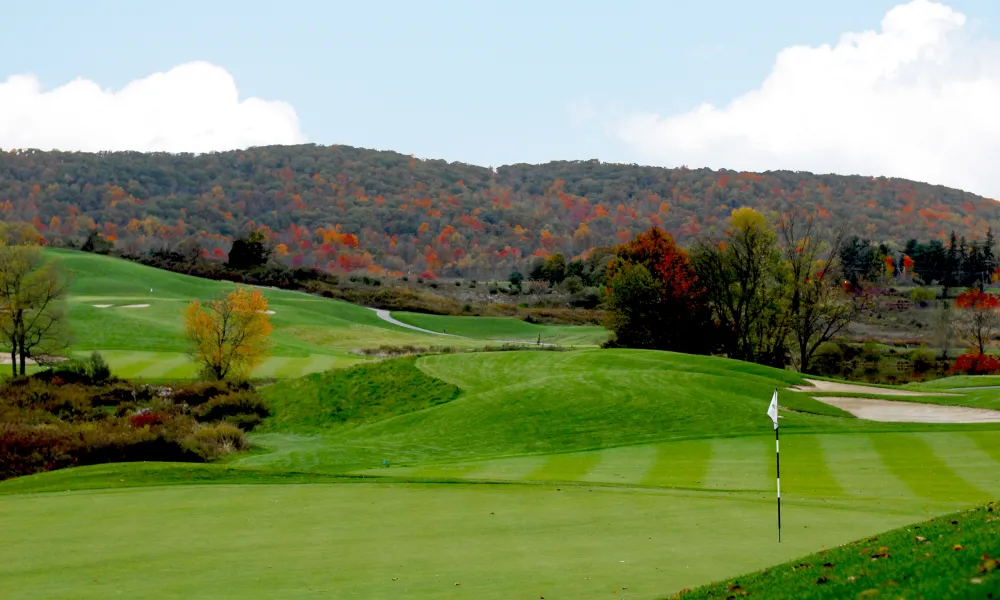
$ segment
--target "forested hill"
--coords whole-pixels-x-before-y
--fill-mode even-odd
[[[282,258],[290,264],[344,270],[406,272],[472,276],[504,275],[532,256],[560,252],[573,257],[595,246],[619,243],[654,225],[662,226],[685,245],[701,234],[720,228],[733,209],[745,205],[768,210],[783,210],[794,203],[830,220],[851,222],[854,232],[878,241],[943,238],[953,230],[971,239],[981,237],[990,223],[1000,217],[1000,203],[958,190],[895,179],[780,172],[758,174],[702,169],[672,169],[583,161],[487,168],[343,146],[298,145],[265,147],[201,155],[47,152],[27,150],[0,152],[0,219],[31,221],[51,240],[81,239],[95,228],[125,251],[137,251],[196,238],[207,255],[225,257],[233,237],[250,228],[267,226]]]

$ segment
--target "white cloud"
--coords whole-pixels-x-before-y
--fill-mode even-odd
[[[284,102],[247,98],[241,100],[234,79],[225,69],[203,62],[192,62],[133,81],[120,90],[104,90],[95,82],[79,79],[48,91],[43,90],[38,79],[31,75],[15,75],[0,83],[0,147],[91,151],[124,150],[181,152],[204,152],[235,149],[256,145],[301,143],[305,141],[294,109]]]
[[[727,168],[759,171],[785,169],[830,173],[896,176],[956,187],[1000,199],[1000,177],[995,176],[1000,149],[1000,43],[974,35],[964,15],[939,2],[915,0],[891,9],[883,18],[880,31],[844,34],[836,45],[789,47],[778,53],[771,72],[759,88],[743,94],[722,108],[705,104],[689,112],[674,115],[634,114],[614,122],[609,130],[647,160],[672,166]]]

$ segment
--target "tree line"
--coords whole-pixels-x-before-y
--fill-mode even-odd
[[[570,263],[596,247],[618,245],[655,226],[670,232],[680,244],[690,245],[701,236],[721,233],[733,209],[744,205],[765,213],[801,207],[829,222],[848,223],[863,238],[875,240],[917,238],[946,240],[950,229],[969,238],[980,237],[1000,215],[998,203],[957,190],[899,179],[825,175],[784,171],[753,173],[725,170],[650,167],[585,160],[489,168],[342,146],[307,145],[266,147],[198,155],[125,152],[90,153],[19,150],[0,152],[0,220],[31,222],[50,243],[92,248],[111,246],[124,255],[165,250],[185,252],[194,242],[207,259],[223,262],[233,241],[252,231],[262,231],[275,250],[275,259],[292,268],[314,268],[328,272],[378,276],[497,278],[516,270],[526,275],[534,260],[561,253]]]
[[[618,247],[608,272],[608,325],[614,336],[607,345],[712,354],[783,368],[790,365],[808,372],[818,347],[844,330],[857,310],[852,296],[844,291],[841,256],[845,241],[844,228],[834,229],[803,210],[770,217],[750,207],[733,210],[727,228],[717,235],[701,236],[688,250],[680,249],[670,235],[655,227]]]

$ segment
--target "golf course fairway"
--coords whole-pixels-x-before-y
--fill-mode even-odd
[[[798,374],[725,359],[648,351],[593,350],[460,353],[390,360],[281,381],[261,389],[275,414],[251,436],[258,449],[224,464],[133,463],[68,469],[0,482],[0,527],[7,543],[0,547],[0,597],[35,598],[332,598],[663,598],[678,591],[760,569],[896,527],[987,502],[1000,493],[1000,425],[868,422],[788,388],[805,384]],[[776,540],[774,437],[765,409],[776,387],[781,400],[783,516],[782,543]],[[990,390],[970,390],[969,399],[984,405]],[[927,396],[919,401],[957,404],[956,397]],[[954,386],[976,387],[974,379],[954,381]]]

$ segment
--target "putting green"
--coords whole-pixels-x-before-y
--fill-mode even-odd
[[[136,597],[153,598],[517,598],[607,598],[615,591],[627,597],[654,598],[678,588],[753,569],[920,517],[917,512],[888,514],[878,510],[795,506],[788,509],[788,542],[775,544],[773,503],[749,498],[580,487],[360,484],[191,486],[0,497],[0,523],[6,543],[0,546],[0,596],[23,599]]]

